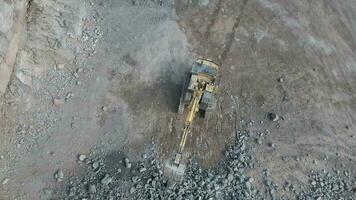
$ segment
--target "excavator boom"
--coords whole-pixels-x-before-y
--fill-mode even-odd
[[[194,120],[196,114],[199,110],[199,103],[202,97],[203,91],[202,89],[197,89],[193,94],[193,95],[190,106],[189,112],[187,115],[183,132],[179,147],[179,149],[174,162],[175,162],[176,165],[179,165],[182,154],[183,151],[185,146],[188,134],[190,133],[192,124]]]

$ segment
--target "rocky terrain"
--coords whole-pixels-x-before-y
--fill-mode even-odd
[[[115,199],[119,198],[148,199],[267,199],[288,199],[292,198],[301,199],[355,199],[355,188],[352,188],[356,181],[355,177],[351,177],[351,169],[346,169],[342,172],[338,171],[327,172],[326,170],[310,173],[308,184],[296,183],[291,183],[287,182],[280,186],[271,181],[268,170],[264,170],[261,174],[262,179],[266,189],[264,190],[255,187],[256,184],[254,178],[247,175],[248,171],[255,168],[254,158],[249,153],[250,148],[248,144],[250,137],[248,131],[241,132],[237,130],[236,135],[236,140],[225,152],[224,158],[213,169],[202,169],[193,157],[190,161],[183,181],[179,183],[174,182],[163,175],[163,167],[157,159],[157,155],[152,151],[155,149],[153,144],[150,153],[144,153],[137,163],[132,164],[130,160],[119,152],[112,153],[104,158],[96,160],[84,160],[88,168],[84,175],[75,178],[58,191],[47,190],[48,195],[53,195],[65,199]],[[293,195],[285,195],[279,196],[279,192],[289,192]]]
[[[274,0],[70,0],[0,0],[0,199],[199,199],[331,199],[356,199],[356,47],[356,3],[352,0],[339,1],[323,0],[308,1],[304,0],[281,1]],[[183,117],[176,112],[184,75],[196,57],[210,58],[221,65],[220,80],[217,108],[208,119],[197,119],[187,142],[184,158],[188,168],[182,182],[174,184],[164,173],[164,164],[175,155],[183,124]]]

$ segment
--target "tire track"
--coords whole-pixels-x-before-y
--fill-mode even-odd
[[[214,25],[216,22],[219,14],[222,8],[223,3],[224,5],[225,0],[219,0],[217,4],[217,6],[213,13],[211,17],[210,22],[207,26],[207,28],[205,34],[205,39],[207,40],[210,36],[211,30]]]
[[[232,31],[227,35],[229,35],[225,43],[226,45],[222,52],[222,53],[220,56],[220,63],[221,67],[222,65],[225,60],[227,55],[230,51],[236,32],[239,27],[241,20],[242,15],[243,17],[243,12],[249,0],[243,0],[242,4],[241,8],[240,6],[239,14],[235,19],[234,26],[233,24]]]

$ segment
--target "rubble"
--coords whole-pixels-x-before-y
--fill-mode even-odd
[[[347,178],[347,180],[340,175],[336,173],[324,172],[315,172],[310,175],[310,179],[309,185],[306,190],[304,190],[298,193],[297,198],[298,200],[317,199],[355,199],[355,185],[356,184],[352,183],[352,179]],[[353,180],[356,180],[356,177],[353,177]]]
[[[97,200],[106,199],[113,199],[121,197],[132,199],[239,199],[265,199],[267,195],[272,199],[279,199],[277,191],[281,189],[277,184],[270,180],[268,169],[263,170],[261,176],[263,183],[268,189],[264,191],[256,187],[257,182],[254,177],[247,176],[247,171],[254,169],[254,161],[249,152],[250,149],[249,144],[250,135],[248,131],[238,131],[235,142],[228,147],[224,154],[225,156],[213,169],[202,169],[194,157],[189,160],[186,172],[182,182],[175,184],[165,177],[161,169],[161,163],[156,158],[156,153],[152,152],[141,157],[139,163],[133,164],[128,157],[123,157],[121,164],[110,170],[113,174],[109,175],[108,170],[103,163],[102,159],[90,162],[88,174],[81,179],[77,179],[77,183],[73,186],[71,181],[66,190],[70,191],[64,195],[70,199],[74,194],[76,198],[82,199],[90,196]],[[345,174],[350,175],[349,171],[345,170],[344,173],[340,173],[336,176],[329,173],[323,172],[324,175],[316,174],[311,175],[310,187],[306,187],[286,182],[282,188],[286,191],[293,192],[298,200],[302,200],[323,198],[321,199],[337,199],[350,197],[352,189],[351,183],[341,179],[340,176]],[[101,173],[94,170],[100,168],[104,169]],[[121,167],[125,167],[125,173],[122,173]],[[287,162],[287,156],[281,157]],[[56,175],[63,180],[63,175]],[[269,143],[269,145],[275,147],[274,143]],[[95,185],[99,181],[100,185]]]
[[[132,166],[131,172],[124,174],[130,177],[131,181],[128,182],[122,179],[120,166],[115,169],[116,173],[111,176],[103,171],[103,175],[96,174],[89,170],[89,175],[83,178],[76,186],[79,190],[78,194],[82,195],[81,198],[85,198],[88,194],[97,195],[98,199],[115,198],[116,194],[127,195],[134,199],[224,199],[245,198],[262,199],[258,191],[253,184],[255,179],[246,176],[246,170],[253,167],[251,157],[248,153],[247,142],[249,135],[247,131],[242,132],[238,131],[235,143],[228,148],[226,156],[214,169],[202,170],[194,157],[189,161],[185,177],[181,183],[177,184],[172,188],[172,182],[165,177],[161,169],[161,163],[157,160],[154,152],[146,154],[145,158],[137,164],[133,165],[128,157],[123,158],[123,165],[129,170]],[[96,187],[92,184],[88,185],[83,184],[90,182],[94,183],[98,178],[104,187]],[[96,161],[89,167],[93,168],[93,165]]]

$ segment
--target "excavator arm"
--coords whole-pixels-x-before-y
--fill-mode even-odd
[[[203,93],[203,88],[198,88],[200,89],[195,90],[192,96],[191,103],[190,101],[189,107],[189,111],[186,117],[185,124],[182,136],[180,143],[178,152],[175,158],[174,163],[177,165],[179,165],[186,142],[188,134],[190,133],[192,124],[194,120],[196,114],[199,110],[200,101],[202,97]]]

